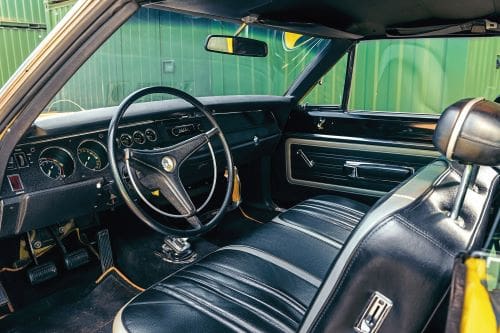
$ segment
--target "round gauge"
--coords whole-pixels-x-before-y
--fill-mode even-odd
[[[75,165],[73,158],[70,153],[66,150],[62,148],[58,147],[50,147],[43,150],[40,155],[38,161],[40,169],[47,177],[57,180],[61,180],[72,175],[74,171]]]
[[[128,134],[125,133],[120,135],[120,142],[123,146],[128,147],[132,146],[133,142],[133,141],[132,137]]]
[[[99,171],[105,168],[108,164],[107,151],[103,144],[97,141],[93,140],[85,140],[78,146],[77,153],[78,159],[81,164],[85,167],[91,170],[95,171]]]
[[[146,140],[146,138],[143,132],[139,131],[135,131],[133,134],[133,140],[138,144],[144,144]]]
[[[147,129],[146,129],[144,133],[148,141],[153,142],[155,142],[157,139],[157,134],[153,129],[149,128]]]

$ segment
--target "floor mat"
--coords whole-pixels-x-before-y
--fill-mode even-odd
[[[222,221],[211,231],[202,237],[206,238],[209,241],[221,247],[233,244],[238,239],[251,233],[261,226],[261,222],[265,222],[256,219],[252,220],[242,215],[241,210],[233,210],[225,215]]]
[[[156,253],[160,251],[163,243],[163,236],[148,229],[142,230],[138,227],[134,233],[119,234],[118,230],[112,231],[112,245],[116,254],[115,265],[133,282],[142,287],[146,288],[163,279],[169,275],[186,266],[181,264],[173,264],[163,261]],[[198,256],[198,260],[204,257],[217,249],[217,246],[203,239],[200,238],[191,240],[191,245]]]
[[[75,333],[79,332],[92,333],[111,333],[112,329],[112,323],[115,315],[122,306],[139,292],[128,284],[116,274],[112,273],[107,276],[85,296],[75,301],[69,297],[66,303],[50,308],[38,308],[34,305],[22,312],[18,315],[14,314],[0,321],[0,331],[11,333],[44,332],[68,332]]]

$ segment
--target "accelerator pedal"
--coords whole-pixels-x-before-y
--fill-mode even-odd
[[[97,234],[97,241],[98,245],[99,255],[102,271],[105,272],[114,266],[113,257],[109,233],[108,229],[102,229]]]

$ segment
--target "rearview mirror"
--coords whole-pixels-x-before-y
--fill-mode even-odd
[[[268,49],[266,43],[262,41],[241,37],[230,36],[220,35],[209,35],[206,40],[205,49],[208,51],[226,54],[230,54],[235,55],[257,57],[263,57],[267,56]]]

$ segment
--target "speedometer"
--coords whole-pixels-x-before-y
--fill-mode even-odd
[[[91,170],[95,171],[99,171],[105,168],[108,164],[107,151],[103,144],[97,141],[93,140],[87,140],[82,142],[79,146],[77,150],[77,154],[79,162],[85,167]]]
[[[57,180],[61,180],[72,175],[75,167],[75,163],[70,153],[66,150],[62,148],[58,147],[50,147],[43,150],[40,155],[38,162],[40,169],[47,177]]]

